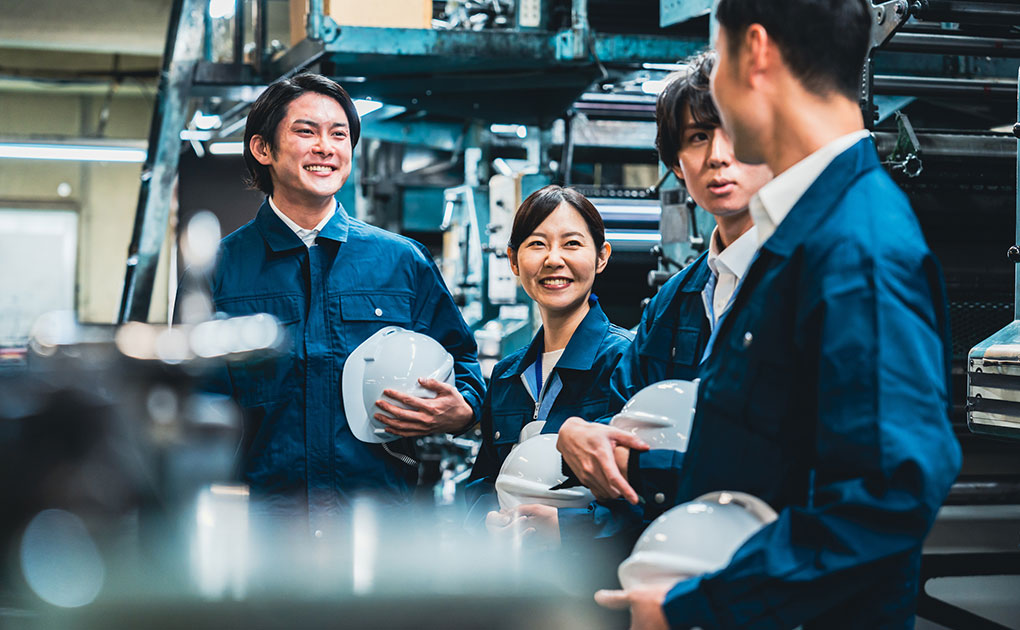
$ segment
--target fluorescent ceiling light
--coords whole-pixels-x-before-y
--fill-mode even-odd
[[[0,143],[0,158],[52,160],[140,163],[145,161],[147,150],[142,148],[119,146],[61,144],[21,143]]]
[[[674,64],[648,63],[643,63],[642,68],[646,70],[650,70],[671,72],[675,72],[685,70],[689,67],[687,64],[678,63]]]
[[[357,99],[353,102],[360,117],[363,117],[383,107],[383,103],[366,99]]]
[[[661,234],[653,232],[627,232],[610,230],[606,230],[605,236],[607,240],[621,242],[640,242],[657,243],[661,241]]]
[[[515,135],[523,140],[527,135],[527,127],[523,125],[511,124],[492,124],[490,127],[490,132],[496,134]]]
[[[218,19],[222,18],[225,19],[233,17],[235,12],[235,4],[234,0],[211,0],[209,4],[209,15],[211,18]]]
[[[205,114],[200,110],[197,109],[193,117],[193,122],[196,128],[200,130],[210,130],[220,127],[222,122],[220,116],[215,114]]]
[[[668,81],[664,80],[647,80],[642,83],[641,89],[645,94],[658,95],[667,85]]]
[[[208,150],[212,155],[239,155],[243,154],[244,142],[217,142],[209,145]]]
[[[213,133],[210,131],[205,131],[184,129],[186,130],[181,130],[180,137],[182,141],[206,141],[211,140]]]

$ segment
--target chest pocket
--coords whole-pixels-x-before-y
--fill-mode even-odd
[[[673,329],[676,321],[672,320],[655,322],[638,350],[648,366],[651,382],[670,378],[683,379],[692,379],[697,377],[697,371],[703,352],[702,331],[695,327],[682,327]]]
[[[498,461],[501,465],[511,450],[516,444],[519,438],[521,430],[525,424],[531,421],[531,415],[518,411],[511,412],[493,413],[492,419],[493,425],[490,437],[494,446]]]
[[[278,400],[286,394],[288,376],[292,372],[296,357],[296,348],[300,341],[301,297],[293,295],[228,299],[217,301],[217,309],[232,316],[250,315],[258,313],[267,313],[276,317],[283,326],[287,335],[282,356],[259,357],[239,362],[231,362],[228,366],[234,396],[242,407],[254,407]]]
[[[353,351],[360,343],[385,326],[395,325],[410,329],[411,321],[411,308],[412,296],[408,294],[374,294],[346,294],[339,296],[340,312],[344,332],[343,341],[347,355]]]

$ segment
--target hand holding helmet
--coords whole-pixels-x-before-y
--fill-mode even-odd
[[[448,410],[449,399],[455,395],[470,413],[470,409],[454,387],[454,359],[438,342],[425,335],[390,325],[378,331],[358,346],[351,354],[345,363],[341,384],[346,418],[352,432],[361,442],[382,443],[396,440],[402,435],[431,433],[444,428],[427,421]],[[415,434],[412,428],[404,424],[394,431],[382,420],[383,410],[400,417],[409,416],[421,424],[412,426],[425,432]]]

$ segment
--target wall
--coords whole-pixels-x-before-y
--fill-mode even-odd
[[[79,212],[79,251],[77,307],[80,320],[88,322],[114,322],[119,306],[139,189],[141,164],[89,163],[32,160],[0,159],[0,205],[25,208],[72,207]],[[95,137],[106,96],[103,89],[76,88],[68,89],[37,89],[23,83],[6,83],[0,86],[0,138],[7,140],[74,138]],[[128,86],[113,96],[103,138],[143,140],[147,137],[152,110],[151,90]],[[167,247],[163,248],[149,321],[165,321],[168,267]],[[65,197],[57,192],[61,183],[70,184],[70,193]],[[6,60],[0,54],[0,67]]]

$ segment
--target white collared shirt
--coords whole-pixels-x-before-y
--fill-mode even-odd
[[[772,235],[791,210],[833,160],[861,140],[870,136],[869,130],[860,130],[835,139],[780,174],[760,189],[750,200],[749,209],[753,221],[758,230],[759,244],[764,244]]]
[[[718,226],[713,231],[710,240],[707,264],[714,278],[701,292],[707,318],[713,328],[728,308],[734,293],[747,270],[759,246],[757,228],[753,226],[723,250],[718,240]]]
[[[306,247],[311,248],[314,244],[319,233],[326,225],[336,212],[335,208],[324,217],[315,228],[309,230],[300,226],[281,211],[275,204],[271,196],[268,200],[271,207],[275,213],[302,241]]]

